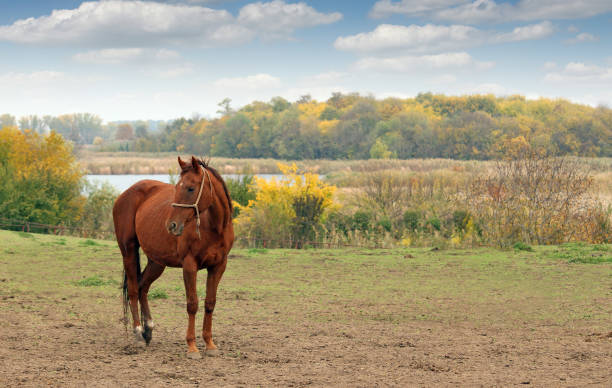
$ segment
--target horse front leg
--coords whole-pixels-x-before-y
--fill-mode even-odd
[[[184,259],[183,266],[183,275],[186,293],[188,320],[188,326],[186,334],[186,340],[188,347],[187,357],[195,359],[201,358],[199,351],[197,348],[195,338],[195,317],[198,310],[198,301],[196,284],[198,267],[195,258],[190,255]]]
[[[221,264],[208,268],[205,304],[205,314],[203,322],[203,327],[202,336],[206,345],[206,355],[213,356],[218,354],[218,350],[212,339],[212,317],[216,302],[216,296],[218,285],[225,270],[227,261],[225,259]]]

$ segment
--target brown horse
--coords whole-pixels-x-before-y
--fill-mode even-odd
[[[153,324],[147,298],[150,286],[163,272],[167,266],[182,268],[187,300],[188,325],[186,337],[189,358],[200,358],[195,339],[195,318],[198,308],[198,298],[196,290],[197,271],[203,268],[207,269],[205,312],[202,335],[206,345],[206,352],[211,355],[217,352],[212,336],[212,316],[215,305],[217,288],[226,267],[228,254],[233,244],[234,235],[231,217],[232,203],[225,183],[217,171],[203,161],[192,157],[191,162],[183,162],[179,156],[178,161],[181,168],[180,178],[176,186],[152,180],[145,180],[137,182],[118,197],[114,205],[113,214],[116,237],[123,257],[124,271],[124,310],[127,315],[127,305],[131,311],[134,335],[137,341],[149,343],[152,337]],[[148,259],[144,273],[140,271],[139,250],[141,246]],[[138,312],[138,300],[141,307],[142,327]]]

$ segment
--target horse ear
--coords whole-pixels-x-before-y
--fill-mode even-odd
[[[199,171],[198,168],[198,163],[197,159],[193,156],[192,155],[191,164],[192,162],[192,166],[194,170],[195,171]]]
[[[186,163],[182,160],[180,156],[178,156],[178,162],[182,170],[183,169],[186,167],[187,163]]]

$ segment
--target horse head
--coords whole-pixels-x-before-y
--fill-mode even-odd
[[[180,236],[184,230],[185,224],[194,219],[196,220],[196,230],[199,236],[200,213],[202,213],[212,205],[213,199],[213,185],[210,174],[204,165],[192,156],[191,162],[185,162],[178,156],[178,162],[181,168],[180,178],[175,187],[174,201],[172,204],[173,208],[166,223],[166,227],[169,233]]]

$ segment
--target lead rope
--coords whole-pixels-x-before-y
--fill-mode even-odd
[[[196,200],[194,204],[188,204],[172,203],[172,207],[194,208],[196,213],[196,231],[199,239],[201,239],[200,232],[200,213],[198,207],[199,202],[203,189],[204,183],[204,179],[202,179],[200,189]],[[211,196],[212,199],[213,193],[213,187],[211,178],[207,169],[203,167],[201,167],[207,176],[210,184]]]

